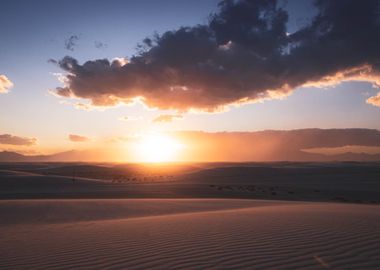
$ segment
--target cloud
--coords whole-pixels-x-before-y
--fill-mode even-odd
[[[0,136],[0,144],[14,145],[21,146],[31,146],[36,144],[37,143],[37,139],[35,138],[28,138],[10,135],[11,134],[3,134],[1,135]]]
[[[6,93],[10,90],[9,89],[13,87],[13,83],[4,75],[1,75],[0,73],[0,94],[2,93]]]
[[[163,114],[161,115],[160,115],[153,119],[152,122],[157,122],[155,123],[162,122],[171,122],[176,119],[180,119],[184,117],[181,115],[175,114],[177,115]]]
[[[373,104],[372,105],[380,107],[380,92],[375,96],[371,97],[367,99],[367,103],[369,104]]]
[[[378,146],[364,146],[350,145],[346,145],[348,146],[334,147],[324,147],[318,148],[302,149],[301,151],[308,153],[312,153],[326,155],[340,155],[348,153],[364,154],[368,154],[373,155],[380,154],[380,147]]]
[[[108,45],[107,44],[100,41],[95,41],[94,44],[95,48],[104,50],[107,49]]]
[[[141,136],[137,135],[133,135],[135,136],[128,136],[118,137],[113,139],[113,142],[127,142],[131,143],[140,141],[141,140]]]
[[[109,107],[124,103],[126,104],[139,100],[151,108],[172,109],[181,112],[192,110],[199,110],[212,112],[225,109],[228,105],[250,103],[270,99],[283,98],[291,94],[295,88],[303,86],[331,86],[344,81],[357,80],[369,82],[376,86],[380,86],[380,35],[379,0],[358,1],[354,0],[339,1],[319,0],[314,2],[318,14],[292,34],[287,32],[288,13],[274,0],[265,0],[253,1],[245,0],[227,1],[220,2],[218,11],[211,15],[208,24],[185,27],[146,39],[138,46],[138,54],[127,63],[117,60],[97,59],[80,64],[76,59],[66,56],[57,63],[66,73],[65,85],[55,89],[56,94],[63,97],[80,98],[87,99],[91,105]]]
[[[72,134],[69,134],[69,140],[72,142],[86,142],[90,140],[90,138],[84,136]]]
[[[77,43],[79,40],[79,36],[77,35],[71,35],[70,37],[65,40],[65,46],[64,44],[65,49],[66,49],[70,51],[74,51],[75,47],[76,47]]]
[[[58,64],[58,61],[54,59],[51,58],[46,61],[49,63],[54,64]]]

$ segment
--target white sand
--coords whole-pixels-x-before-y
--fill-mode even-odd
[[[197,269],[213,268],[220,269],[380,269],[380,206],[322,203],[311,203],[271,202],[239,200],[206,200],[202,199],[184,200],[171,200],[142,199],[138,200],[90,200],[0,201],[0,269]],[[11,215],[10,209],[15,209]]]

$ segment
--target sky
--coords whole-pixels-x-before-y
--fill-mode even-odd
[[[369,44],[347,52],[358,53],[361,57],[341,56],[338,49],[336,53],[326,52],[325,62],[337,62],[336,66],[305,60],[307,68],[297,67],[300,62],[296,56],[290,60],[290,79],[278,78],[266,62],[277,48],[269,52],[272,40],[260,46],[233,30],[230,34],[219,20],[205,30],[197,25],[209,25],[211,13],[219,13],[218,0],[104,1],[43,1],[2,0],[0,22],[0,134],[8,135],[0,146],[0,150],[13,150],[28,154],[48,154],[71,149],[91,148],[120,140],[157,132],[188,131],[222,132],[301,129],[306,128],[361,128],[380,129],[380,107],[374,101],[370,105],[368,100],[379,92],[377,74],[378,55],[361,53]],[[307,35],[303,33],[292,35],[305,26],[305,32],[315,31],[309,26],[317,12],[312,2],[300,0],[279,1],[278,5],[287,11],[289,17],[286,23],[286,35],[293,38],[294,51],[301,55],[302,51],[297,52],[297,43],[307,44]],[[226,41],[217,41],[217,50],[231,51],[233,60],[225,56],[217,56],[202,63],[205,69],[195,70],[188,67],[197,59],[204,60],[201,52],[195,51],[198,45],[201,51],[208,46],[202,35],[209,35],[210,28],[220,40],[226,36]],[[235,62],[249,50],[257,51],[265,69],[260,67],[253,73],[244,74]],[[215,70],[211,70],[207,63],[220,61],[227,64],[219,84]],[[163,38],[166,31],[174,31],[186,26],[192,28],[172,37]],[[315,70],[318,66],[327,70],[325,76],[319,76]],[[366,68],[367,59],[375,59],[370,72]],[[25,139],[26,143],[5,143],[9,140]],[[193,43],[186,40],[188,34],[199,39]],[[273,76],[273,83],[263,79],[267,74]],[[138,78],[129,87],[128,77]],[[95,59],[108,59],[109,63],[98,63]],[[223,19],[228,18],[230,9],[226,7],[225,13]],[[93,61],[89,68],[82,65],[87,61]],[[139,52],[138,44],[145,44],[144,50]],[[156,34],[160,35],[159,41],[153,41]],[[139,64],[140,60],[145,62],[146,69]],[[252,64],[241,60],[241,66]],[[337,77],[337,71],[343,72],[343,77]],[[142,41],[147,37],[151,38],[146,44]],[[142,99],[130,99],[138,96],[146,97]],[[230,63],[231,72],[225,71]],[[70,73],[75,75],[75,79],[68,77]],[[363,35],[363,45],[368,40]],[[281,49],[293,49],[284,45]],[[245,17],[239,16],[242,24]],[[350,72],[357,67],[358,71]],[[234,89],[242,84],[242,88]]]

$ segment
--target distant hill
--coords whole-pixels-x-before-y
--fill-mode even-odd
[[[176,132],[173,134],[188,143],[183,160],[200,161],[303,161],[380,161],[380,154],[371,154],[351,152],[329,155],[318,153],[312,153],[304,150],[318,148],[335,148],[351,146],[380,147],[380,131],[371,129],[301,129],[297,130],[282,131],[272,130],[253,132],[226,132],[212,133],[193,131]],[[99,153],[94,150],[80,151],[74,150],[50,155],[45,155],[27,156],[12,152],[0,152],[0,162],[68,162],[81,161],[85,162],[94,161],[111,161],[113,160],[99,160]]]
[[[20,162],[29,161],[29,157],[13,152],[3,151],[4,152],[0,152],[0,162]]]
[[[88,158],[85,158],[86,155],[81,151],[77,151],[73,150],[71,151],[63,152],[51,155],[23,155],[18,153],[6,151],[0,152],[0,162],[56,162],[85,161],[89,161]]]

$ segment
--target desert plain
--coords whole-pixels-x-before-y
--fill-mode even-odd
[[[376,163],[299,163],[285,162],[281,163],[220,163],[136,164],[12,163],[1,164],[0,179],[0,269],[278,269],[380,269],[380,165]]]

